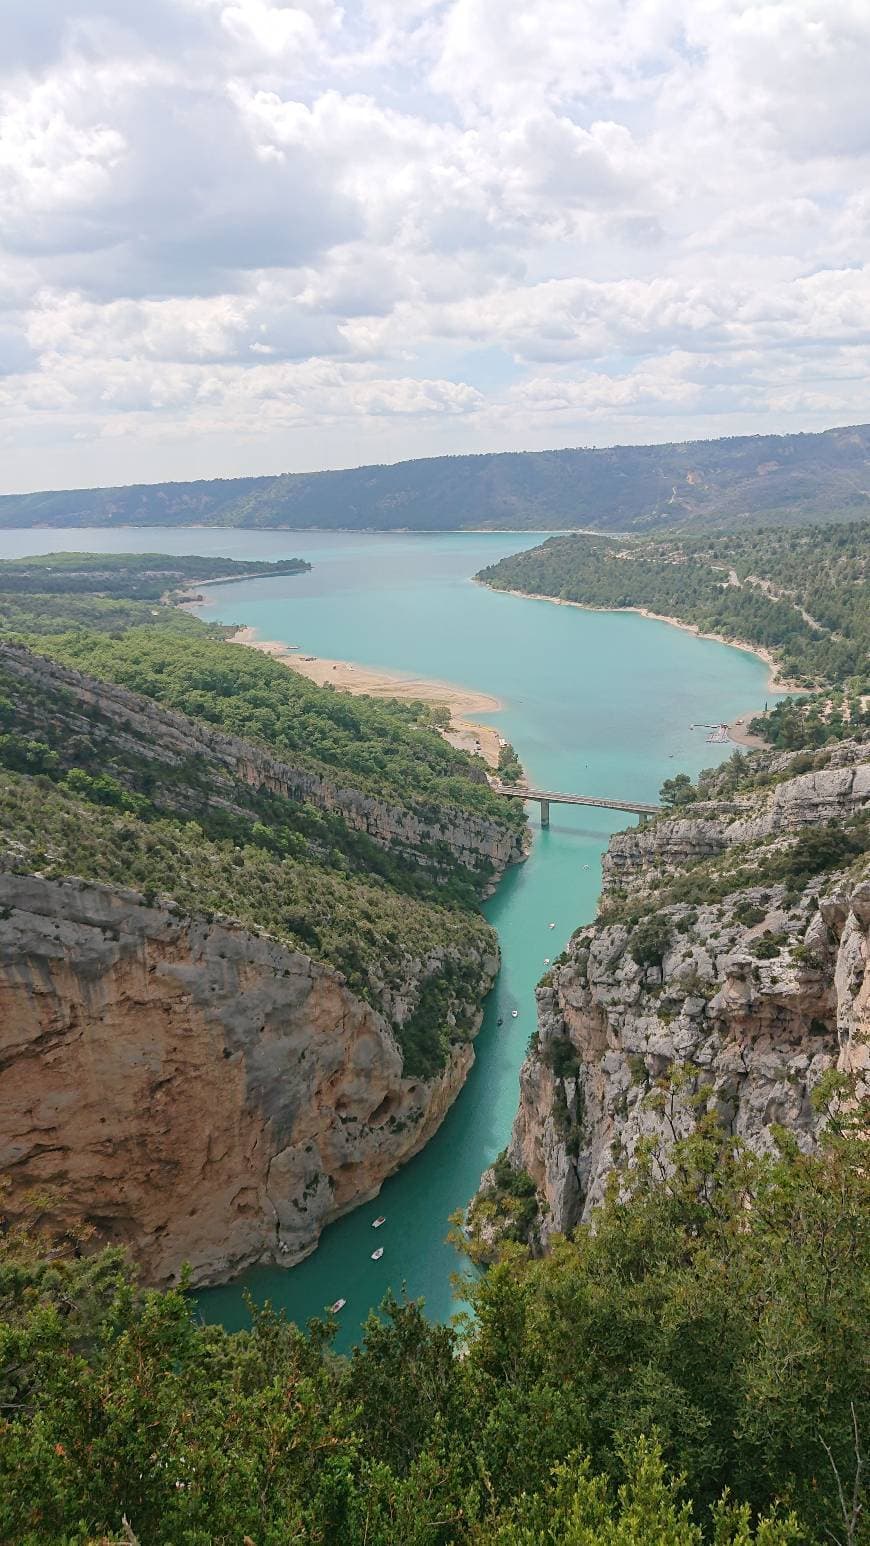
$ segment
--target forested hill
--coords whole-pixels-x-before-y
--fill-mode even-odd
[[[196,621],[177,606],[154,606],[154,602],[173,597],[194,585],[223,583],[250,578],[297,574],[309,570],[311,564],[296,558],[272,562],[235,560],[194,555],[54,553],[0,562],[0,633],[61,634],[77,628],[119,633],[134,626],[185,629]]]
[[[630,541],[579,535],[560,536],[484,569],[478,577],[495,589],[515,590],[607,609],[639,607],[698,626],[702,632],[733,638],[770,651],[786,675],[806,688],[852,686],[858,698],[870,688],[870,607],[868,603],[867,555],[870,551],[870,520],[843,525],[756,529],[720,536],[676,536]]]
[[[850,519],[870,512],[870,424],[812,434],[751,436],[675,444],[442,457],[336,471],[0,496],[0,527],[39,526],[192,525],[290,529],[418,530],[591,528],[618,531],[735,524],[748,519],[801,524],[820,518]]]
[[[267,562],[187,555],[143,554],[94,554],[73,552],[47,554],[2,562],[0,566],[0,583],[2,594],[108,596],[117,599],[158,600],[165,594],[191,585],[208,582],[212,584],[255,578],[297,574],[311,569],[309,562],[296,558]]]

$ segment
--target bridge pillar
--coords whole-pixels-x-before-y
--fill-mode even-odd
[[[540,800],[541,820],[541,828],[548,828],[550,823],[549,810],[549,801],[545,799]]]
[[[639,812],[639,826],[645,826],[649,819],[648,813],[644,812]]]

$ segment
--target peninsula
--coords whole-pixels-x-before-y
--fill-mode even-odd
[[[802,694],[801,702],[781,704],[766,718],[743,716],[731,727],[733,738],[752,746],[769,739],[787,747],[818,743],[870,722],[870,614],[867,565],[870,548],[870,520],[847,525],[810,526],[798,531],[775,527],[724,535],[680,535],[631,540],[580,535],[556,537],[483,569],[475,578],[493,589],[587,609],[629,610],[750,651],[764,660],[770,670],[769,691]]]

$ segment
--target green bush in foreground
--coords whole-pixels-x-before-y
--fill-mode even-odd
[[[468,1290],[477,1318],[463,1330],[428,1323],[417,1304],[388,1301],[350,1359],[331,1354],[329,1325],[312,1322],[306,1336],[265,1309],[240,1334],[198,1325],[182,1292],[140,1293],[116,1251],[88,1259],[10,1229],[0,1242],[0,1539],[21,1546],[76,1546],[121,1536],[125,1517],[142,1546],[282,1546],[295,1541],[335,1546],[545,1546],[781,1546],[864,1545],[868,1521],[851,1513],[857,1454],[870,1432],[867,1335],[870,1174],[866,1109],[848,1126],[832,1126],[819,1155],[806,1156],[785,1140],[777,1157],[753,1158],[705,1118],[692,1138],[674,1148],[672,1174],[655,1178],[645,1154],[627,1180],[631,1195],[608,1197],[595,1223],[539,1261],[517,1245]]]

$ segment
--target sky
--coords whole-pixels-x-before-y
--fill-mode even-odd
[[[315,469],[459,452],[681,440],[731,434],[809,430],[870,420],[870,0],[347,0],[2,0],[0,40],[0,489],[8,491]]]

